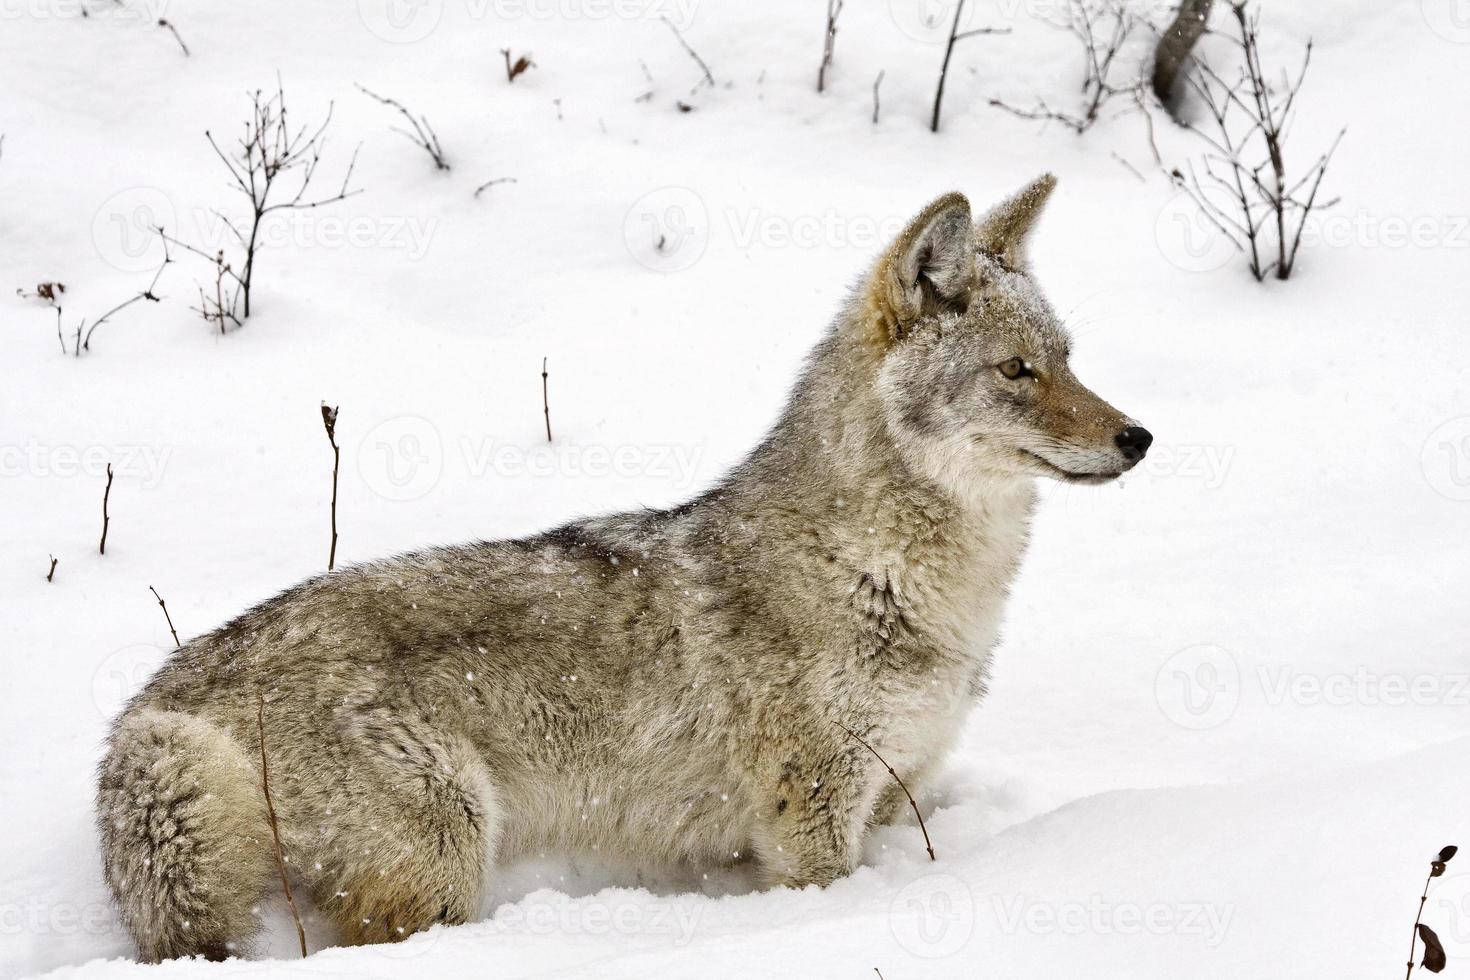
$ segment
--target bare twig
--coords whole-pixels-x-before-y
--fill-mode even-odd
[[[105,555],[105,548],[110,522],[109,510],[110,492],[113,482],[114,474],[110,462],[106,465],[106,482],[102,506],[103,520],[101,536],[99,543],[99,555]]]
[[[884,78],[886,70],[880,70],[874,81],[872,89],[873,101],[873,110],[872,121],[875,125],[879,122],[880,106],[879,89]]]
[[[666,16],[660,15],[660,20],[664,22],[674,34],[679,43],[700,68],[703,74],[703,83],[713,87],[717,84],[708,66],[687,42],[679,30]]]
[[[954,17],[946,46],[936,90],[931,119],[931,132],[937,132],[939,127],[944,90],[947,79],[947,75],[953,51],[957,42],[965,38],[988,34],[1010,34],[1010,28],[982,28],[963,32],[959,31],[965,0],[957,0]]]
[[[181,644],[179,638],[167,609],[165,601],[161,597],[155,588],[150,585],[149,588],[155,597],[162,610],[171,633],[176,645],[176,649],[181,649]]]
[[[473,198],[478,198],[482,192],[498,184],[505,183],[512,183],[516,182],[516,178],[512,177],[502,177],[492,179],[478,186],[473,193]]]
[[[50,560],[50,564],[46,580],[49,583],[53,582],[55,573],[58,563],[58,559],[54,556],[49,556]]]
[[[899,775],[871,745],[854,731],[838,722],[834,721],[835,724],[870,752],[884,767],[896,783],[907,799],[915,815],[924,838],[927,852],[932,861],[937,860],[936,856],[921,814],[914,798]]]
[[[825,92],[826,74],[833,61],[837,22],[844,5],[844,0],[827,0],[827,10],[822,59],[819,68],[817,83],[817,90],[819,94]]]
[[[330,407],[323,401],[321,408],[322,417],[327,436],[333,452],[334,460],[332,475],[332,487],[330,511],[331,529],[331,542],[329,556],[329,571],[334,569],[338,537],[337,518],[338,483],[340,460],[340,449],[335,439],[335,427],[338,415],[338,407]]]
[[[168,248],[168,240],[164,237],[163,242],[164,258],[147,288],[117,305],[92,321],[83,334],[80,323],[77,332],[80,342],[73,352],[78,357],[83,350],[90,351],[90,339],[94,331],[111,317],[127,307],[141,300],[160,302],[161,298],[154,292],[164,271],[172,261]]]
[[[171,22],[161,17],[157,22],[158,26],[165,28],[171,32],[185,55],[189,56],[190,52],[175,26]]]
[[[547,358],[543,357],[543,369],[541,373],[543,384],[543,408],[545,420],[546,436],[549,443],[552,441],[552,433],[549,415],[549,403]]]
[[[267,810],[268,819],[273,839],[275,859],[285,895],[295,925],[302,958],[307,957],[307,945],[302,921],[292,894],[288,878],[277,818],[270,788],[264,717],[265,700],[263,695],[259,695],[257,716],[262,774],[262,787]]]
[[[396,100],[379,95],[367,89],[360,84],[355,83],[359,90],[380,103],[395,109],[413,126],[413,133],[400,129],[395,130],[426,151],[430,156],[438,170],[449,171],[450,167],[436,134],[429,123],[426,116],[421,115],[416,118],[409,110]]]

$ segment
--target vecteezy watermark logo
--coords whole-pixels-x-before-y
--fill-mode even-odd
[[[53,18],[66,18],[83,17],[115,20],[125,22],[156,23],[164,17],[168,0],[134,0],[130,2],[92,3],[87,0],[0,0],[0,20],[20,19],[41,20]]]
[[[1470,0],[1421,0],[1421,8],[1425,21],[1433,32],[1443,38],[1454,43],[1470,43]]]
[[[100,663],[93,677],[92,690],[94,704],[101,715],[106,718],[115,717],[121,709],[142,687],[147,680],[167,658],[168,652],[153,644],[135,644],[112,652]]]
[[[1444,876],[1433,888],[1424,909],[1423,921],[1431,922],[1447,954],[1455,958],[1470,957],[1470,872]]]
[[[1241,698],[1241,677],[1238,664],[1229,650],[1210,644],[1201,644],[1178,651],[1163,664],[1155,679],[1155,699],[1165,716],[1180,726],[1194,730],[1213,728],[1225,722],[1234,714]]]
[[[631,256],[647,268],[661,272],[678,272],[689,268],[701,258],[708,244],[710,232],[709,216],[703,200],[691,190],[681,187],[663,187],[641,196],[626,213],[623,223],[624,242]]]
[[[931,874],[912,882],[899,891],[890,905],[889,918],[891,932],[901,947],[913,955],[925,958],[940,958],[954,955],[967,944],[973,933],[975,921],[975,906],[969,887],[960,879],[950,874]]]
[[[1042,902],[1017,895],[1008,899],[996,895],[991,898],[992,910],[1000,929],[1008,935],[1023,931],[1038,935],[1173,935],[1200,939],[1209,948],[1217,947],[1224,939],[1235,910],[1233,904],[1219,905],[1203,902],[1114,902],[1094,893],[1085,901]]]
[[[359,17],[370,33],[384,41],[397,44],[414,43],[428,37],[438,25],[443,14],[445,0],[358,0]]]
[[[437,484],[443,469],[443,449],[439,433],[431,422],[419,416],[399,416],[380,423],[363,436],[357,455],[359,473],[364,481],[374,492],[388,500],[407,501],[418,499],[429,493]]]
[[[1459,501],[1470,501],[1470,416],[1463,416],[1444,423],[1432,432],[1421,450],[1421,466],[1425,479],[1436,492],[1449,499]]]
[[[1231,261],[1237,251],[1235,244],[1209,217],[1188,191],[1180,190],[1161,208],[1155,224],[1155,239],[1160,252],[1172,265],[1189,272],[1207,272],[1219,269]],[[1221,201],[1222,213],[1231,213],[1229,201]],[[1214,193],[1206,188],[1205,194]]]
[[[902,33],[914,39],[925,43],[942,44],[946,43],[954,23],[956,4],[964,0],[888,0],[890,17]],[[961,13],[961,23],[957,26],[960,33],[972,28],[975,19],[974,4],[969,4],[966,10]]]
[[[164,244],[155,230],[160,227],[171,228],[176,227],[176,211],[168,195],[158,188],[139,186],[118,192],[104,202],[94,216],[92,231],[94,244],[100,256],[109,264],[118,270],[132,273],[157,269],[164,259]]]

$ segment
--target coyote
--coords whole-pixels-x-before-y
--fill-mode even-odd
[[[872,745],[913,786],[936,769],[984,687],[1007,592],[1025,547],[1037,476],[1084,485],[1109,482],[1140,461],[1153,438],[1073,377],[1066,332],[1026,269],[1024,243],[1055,180],[1047,174],[975,222],[966,197],[951,192],[921,210],[850,293],[765,441],[715,487],[682,507],[585,519],[529,538],[436,548],[331,572],[293,587],[177,651],[117,718],[99,771],[98,816],[105,875],[143,960],[236,953],[257,927],[252,910],[278,881],[262,783],[261,706],[279,834],[291,871],[347,944],[398,940],[432,925],[472,919],[493,866],[548,848],[694,866],[751,858],[766,885],[823,886],[854,870],[868,828],[902,817],[906,800],[856,735]]]

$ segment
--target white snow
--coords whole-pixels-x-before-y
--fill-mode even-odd
[[[0,307],[7,332],[0,376],[4,686],[0,707],[0,975],[367,977],[677,976],[946,977],[1394,977],[1430,856],[1466,838],[1470,731],[1470,346],[1466,326],[1470,36],[1446,0],[1267,5],[1268,55],[1291,65],[1308,34],[1318,41],[1290,150],[1303,165],[1349,124],[1325,187],[1343,202],[1322,217],[1290,283],[1253,283],[1238,257],[1214,249],[1151,163],[1139,118],[1111,114],[1084,138],[989,109],[986,98],[1068,100],[1080,78],[1075,47],[1037,17],[1057,4],[974,0],[971,22],[1016,28],[957,47],[939,136],[926,126],[941,49],[911,0],[850,5],[842,16],[828,94],[815,94],[823,7],[762,0],[431,0],[386,10],[383,0],[346,4],[173,0],[167,4],[18,0],[0,5]],[[859,872],[825,890],[754,892],[745,868],[675,873],[633,870],[619,855],[544,856],[496,875],[483,921],[382,947],[334,950],[314,920],[304,961],[280,901],[247,961],[136,966],[100,879],[90,801],[106,721],[173,647],[151,584],[186,640],[326,565],[331,461],[319,405],[340,405],[339,563],[441,542],[527,533],[574,515],[685,500],[756,443],[849,284],[902,221],[938,193],[958,187],[981,209],[1045,169],[1061,177],[1032,254],[1038,277],[1076,332],[1078,375],[1157,435],[1149,461],[1119,489],[1048,486],[986,698],[923,808],[939,859],[931,864],[913,824],[875,834]],[[336,103],[320,180],[331,187],[359,140],[358,196],[280,224],[261,258],[253,317],[222,339],[189,311],[207,267],[183,255],[159,283],[164,303],[137,303],[100,328],[82,358],[60,355],[52,310],[13,291],[60,279],[67,331],[147,285],[155,263],[146,224],[213,246],[211,209],[236,204],[202,131],[234,134],[251,88],[273,86],[277,70],[303,123]],[[1446,942],[1452,977],[1470,968],[1470,863],[1437,880],[1424,916]],[[454,169],[441,174],[355,81],[429,116]],[[690,95],[701,73],[657,15],[676,21],[718,82]],[[1171,166],[1198,144],[1161,120],[1157,142]],[[115,469],[106,557],[96,554],[106,463]],[[554,444],[545,444],[540,371],[547,357]],[[509,86],[500,48],[537,62]],[[882,120],[872,125],[871,83],[881,68]],[[154,24],[161,12],[193,53]]]

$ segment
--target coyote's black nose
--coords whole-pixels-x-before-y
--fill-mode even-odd
[[[1129,426],[1115,437],[1115,443],[1130,462],[1137,462],[1145,456],[1153,440],[1151,433],[1143,427],[1137,426]]]

